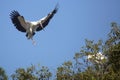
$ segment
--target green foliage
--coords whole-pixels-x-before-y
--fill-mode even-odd
[[[116,71],[115,73],[112,67],[110,67],[108,71],[106,71],[108,72],[104,74],[104,76],[103,80],[119,80],[120,78],[120,71],[116,73]]]
[[[3,68],[0,67],[0,80],[8,80],[7,76]]]
[[[74,57],[74,61],[72,61],[71,65],[66,65],[65,66],[66,62],[60,67],[58,67],[57,72],[57,80],[119,80],[120,78],[120,30],[119,25],[118,27],[116,23],[112,23],[111,27],[113,27],[108,35],[108,39],[105,41],[105,45],[102,40],[99,40],[99,41],[95,43],[94,41],[90,40],[85,40],[86,45],[81,48],[80,52],[76,53]],[[95,57],[98,57],[97,53],[98,53],[101,52],[101,54],[105,56],[105,58],[101,60]],[[89,59],[88,56],[91,55],[93,56]],[[68,61],[67,63],[69,63]]]
[[[109,59],[108,63],[112,68],[114,71],[115,72],[116,72],[120,71],[120,43],[116,45],[112,47],[113,48],[109,50],[108,59]]]
[[[43,67],[38,66],[38,68],[33,65],[32,66],[27,68],[28,69],[21,68],[17,69],[15,73],[16,74],[12,74],[12,79],[15,80],[49,80],[52,75],[52,73],[48,71],[50,70],[46,67],[42,66]]]
[[[118,24],[114,22],[111,23],[111,28],[112,28],[110,33],[108,35],[108,39],[106,41],[105,46],[107,46],[110,50],[110,46],[111,47],[119,43],[120,43],[120,26],[116,25]]]
[[[73,68],[72,63],[71,61],[66,61],[68,62],[64,62],[63,65],[57,68],[57,80],[72,80],[73,71],[72,68]]]

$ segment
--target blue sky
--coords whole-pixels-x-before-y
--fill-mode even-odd
[[[107,38],[107,34],[110,30],[110,23],[114,21],[118,23],[119,25],[120,21],[120,0],[30,0],[32,1],[26,0],[18,0],[20,1],[15,0],[9,1],[11,0],[1,0],[0,5],[0,25],[1,29],[0,30],[0,67],[3,67],[9,75],[13,73],[17,68],[21,67],[25,68],[33,64],[37,65],[38,64],[46,66],[54,70],[59,66],[65,61],[72,60],[75,53],[80,51],[80,48],[85,45],[84,44],[86,38],[88,39],[97,41],[97,40],[101,39],[105,40]],[[58,12],[53,18],[45,29],[45,31],[43,31],[37,32],[34,38],[36,42],[36,46],[33,46],[31,40],[27,40],[26,36],[25,38],[25,33],[22,33],[17,30],[12,23],[9,17],[9,15],[12,10],[16,10],[22,15],[23,15],[26,20],[35,21],[40,19],[45,16],[54,9],[54,8],[57,3],[59,3],[59,8]]]

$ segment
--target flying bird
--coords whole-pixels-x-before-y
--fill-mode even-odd
[[[25,18],[21,15],[20,14],[18,11],[14,10],[10,13],[10,17],[12,21],[12,22],[18,31],[20,31],[26,33],[26,36],[27,38],[32,40],[34,44],[35,42],[33,39],[34,34],[35,36],[35,32],[39,31],[44,30],[44,29],[48,24],[55,14],[57,13],[58,9],[58,3],[55,7],[48,15],[37,21],[29,21],[25,20]]]

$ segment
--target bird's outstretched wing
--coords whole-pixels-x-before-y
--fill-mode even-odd
[[[36,31],[40,31],[41,30],[48,25],[48,24],[54,15],[54,13],[55,15],[58,10],[58,4],[57,4],[53,11],[46,16],[47,17],[42,18],[39,22],[40,25],[39,26],[36,30]]]
[[[15,11],[13,11],[10,13],[10,17],[12,21],[12,22],[17,29],[22,32],[26,32],[26,29],[24,28],[26,23],[25,22],[24,17],[20,15],[17,11],[13,10]]]

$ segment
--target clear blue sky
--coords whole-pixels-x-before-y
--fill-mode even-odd
[[[52,69],[56,69],[59,66],[65,61],[72,60],[75,53],[80,51],[80,47],[84,45],[84,39],[88,39],[97,41],[97,40],[101,39],[105,40],[107,38],[107,34],[110,30],[110,23],[114,21],[118,23],[120,23],[120,0],[11,0],[13,1],[7,0],[1,0],[0,3],[0,28],[1,26],[0,33],[0,67],[3,67],[9,75],[13,73],[17,68],[21,67],[25,68],[33,64],[37,65],[38,64],[46,66]],[[22,15],[23,15],[26,20],[35,21],[45,16],[52,10],[53,10],[58,1],[59,5],[59,8],[58,12],[53,18],[45,29],[45,31],[43,31],[37,32],[34,38],[36,40],[37,44],[36,46],[33,46],[31,40],[27,40],[26,36],[25,38],[25,33],[22,33],[17,30],[12,23],[9,17],[10,12],[13,10],[17,10]]]

